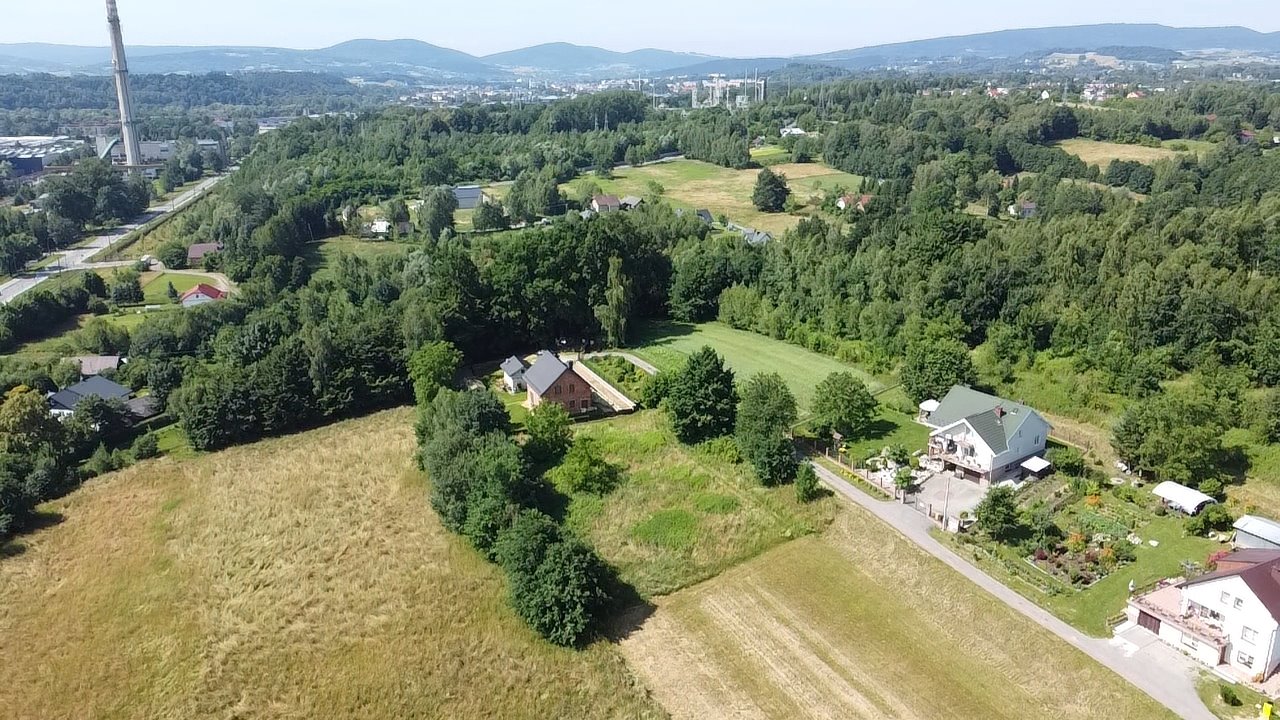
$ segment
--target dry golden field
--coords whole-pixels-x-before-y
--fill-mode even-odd
[[[1104,172],[1113,160],[1135,161],[1148,164],[1161,160],[1178,156],[1179,152],[1163,147],[1150,147],[1139,145],[1097,141],[1083,138],[1069,139],[1056,144],[1067,152],[1078,157],[1087,164],[1099,166]]]
[[[610,644],[600,643],[581,653],[555,648],[537,638],[507,607],[502,574],[439,525],[427,502],[422,479],[411,471],[412,413],[401,410],[185,461],[155,460],[94,481],[53,506],[66,520],[25,538],[0,561],[0,715],[7,719],[160,718],[642,718],[663,716]]]
[[[622,642],[623,654],[674,718],[851,718],[1024,720],[1028,718],[1168,718],[1166,710],[1116,675],[989,596],[860,509],[844,508],[826,534],[798,539],[701,584],[658,601],[658,608],[641,629]]]

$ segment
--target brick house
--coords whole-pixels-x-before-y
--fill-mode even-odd
[[[590,384],[574,370],[572,361],[567,364],[559,359],[553,352],[544,350],[539,352],[534,363],[523,375],[527,389],[528,405],[532,409],[544,402],[553,402],[561,405],[572,415],[588,412],[592,409],[592,394]]]

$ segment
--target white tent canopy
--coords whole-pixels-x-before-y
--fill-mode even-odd
[[[940,402],[935,399],[929,399],[919,403],[919,409],[925,413],[931,413],[937,410],[940,406]]]
[[[1199,491],[1171,481],[1166,481],[1159,484],[1153,489],[1153,493],[1170,505],[1190,515],[1195,515],[1206,505],[1217,502],[1212,497]]]
[[[1034,456],[1021,463],[1021,467],[1034,474],[1040,473],[1046,470],[1051,466],[1051,462],[1040,456]]]

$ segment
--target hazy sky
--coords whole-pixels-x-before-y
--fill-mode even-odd
[[[1242,25],[1266,32],[1280,30],[1276,0],[1073,0],[1069,2],[1037,0],[801,0],[794,2],[707,0],[647,0],[643,2],[595,2],[577,0],[263,0],[118,0],[127,44],[250,45],[316,48],[355,38],[412,38],[481,55],[551,41],[564,41],[622,50],[650,47],[731,56],[808,54],[890,42],[1013,28],[1115,22],[1152,22],[1180,26]],[[105,3],[101,0],[3,0],[0,4],[0,42],[48,42],[105,46]]]

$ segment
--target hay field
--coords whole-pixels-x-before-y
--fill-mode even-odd
[[[595,438],[608,459],[625,467],[625,478],[619,487],[603,498],[585,494],[572,497],[566,522],[581,536],[588,538],[606,560],[617,568],[621,577],[645,597],[666,594],[702,581],[784,542],[825,528],[837,507],[832,497],[804,505],[796,501],[794,487],[763,488],[745,464],[734,464],[702,448],[689,448],[678,443],[663,412],[651,410],[577,426],[578,435]]]
[[[621,645],[624,655],[674,718],[887,718],[921,720],[937,717],[1022,720],[1033,717],[1071,719],[1171,717],[1162,707],[1117,676],[989,596],[858,508],[846,507],[826,535],[799,539],[700,585],[658,601],[656,613]]]
[[[759,169],[734,170],[695,160],[680,160],[616,170],[613,178],[607,180],[591,176],[580,177],[561,188],[572,197],[587,183],[596,183],[602,190],[622,196],[633,194],[644,197],[650,195],[648,183],[654,180],[664,188],[664,198],[676,206],[691,209],[709,209],[714,216],[726,215],[731,222],[767,231],[779,235],[799,222],[805,214],[763,213],[754,208],[751,198]],[[806,203],[840,187],[850,191],[856,190],[862,181],[861,177],[837,171],[819,163],[784,163],[772,165],[771,169],[786,176],[789,186],[797,199]]]
[[[410,469],[412,412],[400,410],[185,461],[155,460],[94,481],[51,507],[66,520],[28,537],[0,557],[0,666],[6,668],[0,698],[5,718],[549,718],[662,718],[662,713],[636,682],[612,645],[600,644],[580,653],[554,648],[536,638],[507,607],[502,574],[441,528],[426,500],[423,480]]]
[[[1078,157],[1087,164],[1094,165],[1105,171],[1112,161],[1119,160],[1133,161],[1150,164],[1160,160],[1176,157],[1181,153],[1165,147],[1149,147],[1140,145],[1098,141],[1082,138],[1075,138],[1057,143],[1058,147],[1069,153]]]

